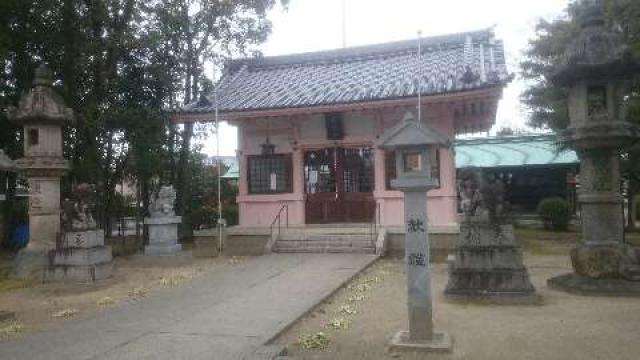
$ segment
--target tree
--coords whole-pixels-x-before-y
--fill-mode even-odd
[[[0,145],[13,159],[21,156],[21,131],[8,123],[2,110],[18,101],[20,95],[30,88],[33,70],[39,62],[47,62],[54,72],[56,89],[76,114],[76,124],[64,131],[64,151],[73,166],[63,188],[67,195],[73,183],[87,182],[97,184],[99,191],[97,218],[108,226],[109,210],[115,206],[115,186],[126,176],[134,176],[140,185],[145,208],[155,183],[175,183],[183,204],[190,204],[189,181],[194,170],[189,166],[193,151],[192,139],[198,132],[190,125],[180,127],[170,123],[166,112],[194,100],[205,90],[211,88],[211,81],[204,76],[204,63],[213,59],[221,59],[233,53],[251,53],[255,45],[264,41],[272,28],[265,14],[278,0],[4,0],[0,4],[0,78]],[[183,215],[187,215],[190,206],[184,205],[179,207]],[[10,189],[15,188],[16,178],[9,180]],[[11,193],[5,207],[13,206]],[[135,170],[129,165],[135,159]]]
[[[579,30],[576,20],[577,15],[584,9],[585,2],[579,1],[572,1],[568,7],[564,17],[553,21],[540,20],[536,28],[536,38],[530,41],[529,47],[525,54],[525,59],[521,64],[522,71],[521,76],[530,84],[521,99],[531,110],[529,122],[530,126],[538,128],[547,128],[557,131],[566,128],[569,123],[567,101],[567,90],[551,85],[548,76],[561,57],[567,44],[576,36]],[[604,0],[606,11],[607,26],[623,32],[631,48],[640,53],[640,2],[633,0]],[[621,156],[621,167],[623,175],[629,182],[629,210],[633,206],[632,195],[640,191],[640,145],[635,145],[626,148]],[[628,104],[628,120],[640,125],[640,81],[633,79],[631,89],[626,100]],[[632,228],[633,222],[629,222]]]

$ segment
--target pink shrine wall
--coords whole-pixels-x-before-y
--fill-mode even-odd
[[[240,215],[240,226],[251,227],[264,227],[270,225],[283,204],[287,204],[289,209],[288,220],[290,225],[305,225],[305,206],[303,156],[305,150],[316,149],[334,146],[352,146],[373,147],[378,136],[402,119],[408,108],[396,108],[373,111],[351,112],[344,114],[344,139],[340,141],[326,140],[326,132],[322,114],[281,118],[257,119],[245,119],[238,121],[240,171],[238,200]],[[275,148],[277,154],[292,154],[293,186],[293,193],[268,195],[258,195],[248,194],[247,177],[247,156],[260,154],[260,144],[264,143],[267,133]],[[457,229],[457,222],[454,154],[452,149],[440,149],[440,171],[441,187],[429,192],[427,210],[429,221],[433,231]],[[403,226],[403,196],[402,192],[385,189],[385,169],[384,150],[375,148],[375,186],[374,197],[380,208],[380,222],[386,226]],[[453,140],[454,134],[453,111],[443,105],[423,111],[423,120],[426,125]]]

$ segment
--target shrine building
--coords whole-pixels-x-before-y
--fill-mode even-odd
[[[503,42],[495,38],[492,29],[422,38],[418,54],[418,39],[374,45],[291,55],[231,60],[226,64],[215,94],[204,97],[173,115],[176,122],[213,122],[217,106],[220,121],[227,121],[238,127],[239,191],[239,225],[235,231],[269,229],[277,218],[286,216],[289,227],[302,228],[328,224],[374,224],[378,227],[403,232],[403,194],[390,187],[390,179],[395,177],[394,156],[375,147],[376,140],[410,111],[425,126],[453,142],[456,133],[488,131],[495,122],[497,108],[503,89],[512,77],[506,70]],[[453,145],[435,152],[431,172],[439,181],[439,187],[428,194],[429,231],[434,234],[456,234],[458,230],[455,153]],[[420,97],[421,107],[416,109]]]

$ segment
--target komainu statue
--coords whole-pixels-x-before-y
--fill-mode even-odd
[[[158,217],[175,216],[174,205],[176,198],[176,193],[172,185],[167,186],[162,186],[156,195],[154,196],[148,209],[151,217]]]
[[[75,186],[73,189],[71,198],[64,201],[63,206],[63,211],[62,220],[65,231],[80,231],[93,230],[97,229],[97,224],[91,212],[91,208],[94,202],[95,196],[95,185],[83,183]]]
[[[450,257],[449,278],[445,293],[449,299],[474,298],[498,302],[512,302],[536,303],[539,299],[529,279],[528,272],[522,261],[522,253],[515,239],[509,213],[509,207],[505,187],[502,181],[494,175],[475,168],[468,168],[460,170],[458,188],[460,195],[463,218],[461,222],[459,238],[454,256]]]

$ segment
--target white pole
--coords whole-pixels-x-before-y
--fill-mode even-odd
[[[417,78],[418,96],[418,123],[420,124],[422,123],[421,110],[421,55],[421,36],[422,32],[420,29],[418,32],[418,52],[417,57],[418,61],[417,72],[418,80]]]
[[[218,108],[218,99],[217,95],[218,85],[217,83],[214,89],[214,108],[216,139],[217,181],[217,190],[218,212],[217,226],[218,230],[218,250],[221,255],[223,243],[222,235],[223,231],[222,226],[222,214],[221,191],[221,164],[222,164],[220,156],[220,138]]]
[[[341,4],[342,6],[342,47],[346,49],[346,0],[342,0]]]

